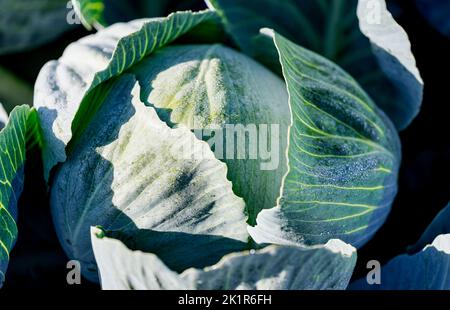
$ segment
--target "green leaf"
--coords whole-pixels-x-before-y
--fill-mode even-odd
[[[176,289],[229,290],[240,289],[275,290],[288,289],[292,290],[307,289],[346,289],[356,262],[356,253],[355,249],[339,240],[332,240],[323,246],[307,247],[281,246],[270,246],[258,251],[235,253],[225,256],[215,265],[202,269],[189,269],[180,274],[175,273],[165,266],[156,255],[139,251],[132,251],[119,241],[110,237],[103,231],[97,228],[91,228],[91,238],[103,289]]]
[[[135,74],[142,88],[141,100],[147,104],[156,107],[161,118],[169,124],[181,125],[196,131],[202,139],[207,140],[214,149],[216,157],[227,164],[229,180],[233,183],[233,191],[245,200],[250,223],[254,224],[257,215],[261,209],[273,207],[280,192],[281,180],[286,171],[286,162],[285,151],[287,143],[287,133],[290,117],[286,87],[281,79],[258,63],[244,55],[222,45],[181,45],[165,47],[135,66],[131,72]],[[243,137],[249,141],[238,141]],[[263,140],[269,141],[265,147]],[[267,152],[267,156],[262,153]]]
[[[2,0],[1,4],[2,8],[0,11],[0,55],[32,48],[43,44],[56,38],[71,27],[66,18],[68,15],[67,0]]]
[[[161,121],[153,108],[145,106],[139,99],[140,93],[139,85],[131,74],[124,74],[119,78],[111,80],[100,87],[106,94],[97,97],[103,99],[98,109],[68,155],[67,161],[56,169],[51,187],[50,200],[56,231],[64,249],[68,256],[81,262],[83,275],[90,279],[96,281],[96,267],[89,238],[91,225],[99,225],[124,235],[138,248],[149,246],[157,249],[163,256],[169,258],[170,267],[179,270],[208,263],[214,263],[226,253],[246,249],[248,238],[243,200],[234,195],[231,183],[226,179],[227,170],[226,165],[215,158],[207,143],[199,140],[188,128],[171,128]],[[139,229],[151,230],[143,239],[135,232]]]
[[[24,168],[27,148],[31,148],[35,143],[40,142],[38,135],[38,123],[37,114],[35,110],[24,105],[15,108],[12,112],[6,127],[1,130],[0,135],[0,163],[1,167],[0,172],[0,286],[2,286],[5,278],[5,274],[8,264],[10,252],[13,247],[17,237],[17,227],[16,223],[17,215],[17,203],[23,189],[24,183]]]
[[[422,14],[432,26],[442,34],[450,38],[450,20],[448,17],[450,14],[450,3],[445,0],[415,0],[416,4]]]
[[[381,284],[375,284],[369,285],[365,278],[356,281],[350,285],[350,289],[355,290],[450,290],[450,234],[437,236],[431,244],[424,247],[422,251],[414,255],[401,255],[395,258],[381,268]]]
[[[410,43],[406,33],[395,21],[387,9],[385,0],[350,0],[322,0],[318,1],[294,0],[279,1],[271,0],[207,0],[209,7],[216,9],[223,19],[228,31],[243,51],[265,63],[270,62],[271,50],[266,50],[257,39],[260,29],[264,27],[271,28],[293,41],[330,59],[351,73],[376,102],[388,115],[399,129],[404,129],[412,121],[419,111],[422,99],[423,83],[416,67],[414,57],[411,52]]]
[[[38,109],[45,141],[45,146],[43,151],[45,176],[47,180],[51,169],[56,163],[66,161],[65,147],[71,139],[74,132],[78,132],[85,126],[84,122],[74,122],[75,116],[79,113],[92,112],[88,98],[97,86],[113,77],[118,76],[135,64],[158,49],[205,24],[209,26],[216,24],[217,17],[213,12],[204,11],[199,13],[185,12],[175,13],[166,18],[139,20],[124,24],[116,24],[93,35],[84,38],[70,45],[59,60],[47,63],[41,71],[35,85],[34,106]],[[77,119],[82,120],[90,117],[78,115]]]
[[[264,33],[273,40],[278,51],[289,93],[292,118],[288,144],[288,155],[289,170],[283,181],[282,191],[277,207],[259,212],[256,227],[249,227],[250,234],[257,243],[293,243],[322,244],[331,239],[339,239],[358,247],[364,244],[383,223],[388,214],[397,190],[397,177],[400,160],[400,145],[397,133],[391,122],[377,107],[353,79],[336,65],[326,59],[295,44],[267,28]]]
[[[72,0],[73,6],[78,16],[85,27],[90,30],[94,27],[100,29],[104,27],[108,24],[105,19],[105,0]],[[126,2],[118,1],[121,5]],[[111,3],[114,4],[114,2]]]

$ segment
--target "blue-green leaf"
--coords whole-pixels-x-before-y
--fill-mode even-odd
[[[446,0],[416,0],[416,4],[422,14],[428,21],[431,25],[441,33],[446,36],[450,38],[450,17],[449,19],[450,11],[450,2]]]
[[[249,227],[250,234],[257,243],[293,243],[322,244],[331,239],[339,239],[358,247],[367,242],[385,220],[397,191],[397,177],[400,160],[400,141],[393,125],[352,78],[336,65],[326,59],[291,42],[282,36],[266,28],[263,32],[273,40],[278,51],[289,93],[292,119],[287,152],[289,169],[284,181],[277,207],[261,211],[257,217],[257,227]]]
[[[398,256],[381,268],[381,283],[369,285],[365,278],[356,281],[350,285],[350,289],[357,290],[450,290],[450,234],[437,236],[431,244],[424,247],[422,251],[411,256],[406,254]]]
[[[11,113],[9,120],[4,128],[0,132],[0,203],[0,288],[5,280],[5,274],[8,264],[10,252],[13,247],[17,237],[17,203],[23,189],[24,181],[24,168],[27,148],[33,147],[34,143],[39,142],[38,137],[38,123],[36,111],[25,105],[15,108]]]
[[[290,119],[287,90],[284,81],[263,66],[245,55],[219,44],[188,44],[165,47],[135,66],[132,70],[142,87],[141,98],[143,102],[156,108],[161,118],[169,124],[186,127],[199,133],[201,139],[208,140],[217,157],[228,165],[228,179],[233,183],[233,191],[245,200],[249,220],[253,225],[260,210],[273,207],[280,192],[281,181],[287,169],[285,151],[287,143],[287,132]],[[247,142],[240,138],[248,136]]]
[[[215,13],[207,11],[197,13],[187,12],[180,12],[172,14],[166,18],[139,20],[124,24],[116,24],[93,35],[84,38],[70,45],[59,60],[47,63],[41,71],[35,85],[34,105],[38,110],[41,121],[45,143],[43,152],[45,177],[48,178],[50,170],[56,163],[65,161],[66,155],[65,149],[73,134],[83,129],[90,115],[94,114],[93,107],[86,100],[96,87],[105,81],[122,73],[157,49],[168,44],[183,35],[204,24],[211,26],[218,20]],[[77,121],[73,121],[77,115]]]
[[[384,76],[375,82],[367,81],[367,71],[361,72],[355,75],[356,78],[374,99],[383,111],[388,115],[399,130],[405,129],[419,113],[423,97],[423,82],[419,72],[416,66],[416,62],[411,50],[411,45],[407,34],[400,25],[396,23],[390,12],[387,9],[385,1],[358,0],[357,14],[361,31],[369,40],[372,48],[372,52],[376,59],[379,67],[378,73]],[[357,68],[348,67],[349,73],[357,72]],[[353,64],[360,67],[362,62]],[[378,18],[375,14],[379,14]]]
[[[431,224],[427,228],[418,241],[415,245],[409,248],[409,252],[415,252],[419,251],[427,245],[431,243],[438,235],[445,234],[450,234],[450,202],[433,220]]]
[[[103,289],[184,289],[228,290],[241,289],[273,290],[288,289],[292,290],[307,289],[346,289],[356,262],[356,253],[355,249],[339,240],[332,240],[323,246],[307,247],[285,246],[270,246],[261,250],[229,254],[221,259],[218,264],[202,269],[189,269],[180,274],[175,273],[165,266],[156,255],[139,251],[132,251],[119,241],[110,237],[103,231],[97,228],[92,228],[91,237]]]
[[[71,27],[67,19],[69,12],[67,8],[68,0],[0,0],[0,55],[31,48],[36,47],[49,41],[56,38]]]
[[[154,108],[146,106],[140,100],[140,89],[134,77],[125,73],[119,78],[108,81],[96,90],[103,90],[105,94],[95,98],[102,100],[96,112],[69,152],[66,162],[56,168],[51,188],[50,202],[56,230],[61,243],[68,256],[81,262],[83,275],[94,282],[97,276],[95,262],[90,241],[90,226],[98,225],[126,236],[128,241],[138,249],[146,247],[159,254],[171,268],[180,271],[192,266],[200,267],[217,262],[224,254],[248,248],[244,201],[233,193],[231,183],[226,179],[227,167],[216,158],[206,142],[199,140],[187,127],[169,128],[158,116]],[[147,230],[145,236],[138,234],[139,230]]]
[[[271,59],[271,49],[266,49],[257,38],[260,29],[264,27],[271,28],[295,42],[332,60],[351,73],[375,101],[389,116],[398,129],[405,129],[418,113],[422,100],[423,84],[412,54],[409,40],[406,33],[395,21],[387,9],[385,0],[287,0],[283,1],[269,0],[206,0],[210,7],[217,10],[222,17],[229,32],[239,46],[246,52],[273,66]]]

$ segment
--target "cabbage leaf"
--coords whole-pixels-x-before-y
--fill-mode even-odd
[[[180,274],[174,272],[165,266],[156,255],[139,251],[132,251],[118,240],[112,238],[105,232],[94,226],[91,231],[91,237],[103,289],[170,289],[187,290],[191,289],[214,290],[232,290],[236,289],[259,290],[346,289],[356,262],[356,250],[352,247],[339,240],[332,240],[322,246],[309,247],[281,246],[272,245],[263,249],[230,254],[224,257],[215,265],[200,269],[191,268]]]
[[[333,61],[350,73],[362,86],[391,119],[399,130],[407,127],[419,112],[423,93],[423,82],[418,71],[407,34],[396,22],[388,10],[384,0],[288,0],[284,1],[268,0],[207,0],[209,7],[216,10],[222,17],[229,33],[242,50],[265,63],[271,63],[271,50],[265,48],[257,38],[260,28],[271,28],[292,41],[320,54]]]
[[[256,227],[249,227],[250,234],[257,243],[293,243],[322,244],[331,239],[340,239],[357,247],[366,243],[386,219],[397,191],[397,177],[400,161],[400,142],[393,124],[349,75],[330,61],[293,43],[270,29],[263,29],[265,36],[274,42],[278,51],[289,93],[292,119],[287,152],[288,160],[288,172],[283,181],[283,185],[277,207],[261,211],[258,215]]]

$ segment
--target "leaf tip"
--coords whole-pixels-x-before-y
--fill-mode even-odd
[[[432,244],[425,246],[426,247],[422,250],[424,251],[431,247],[433,247],[437,250],[445,253],[446,254],[450,254],[450,234],[441,234],[436,237],[432,243]]]
[[[346,243],[343,241],[339,239],[330,239],[325,245],[325,247],[334,253],[340,254],[345,257],[349,257],[353,256],[356,252],[356,248],[351,245]]]
[[[275,31],[273,29],[264,27],[265,28],[261,28],[259,32],[260,32],[260,34],[267,36],[271,38],[274,38],[275,36]]]
[[[100,226],[91,226],[91,236],[94,237],[94,236],[99,239],[105,237],[105,230]]]

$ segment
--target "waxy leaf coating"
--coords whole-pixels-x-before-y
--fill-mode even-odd
[[[96,225],[130,235],[129,239],[139,247],[150,246],[163,258],[168,257],[169,265],[176,270],[183,270],[192,266],[202,266],[215,262],[226,253],[247,248],[245,203],[233,193],[230,182],[226,178],[227,166],[215,158],[207,143],[199,140],[186,128],[171,129],[159,119],[154,108],[145,106],[139,99],[140,91],[139,86],[132,75],[124,74],[119,78],[102,85],[107,93],[104,100],[89,124],[75,144],[65,163],[58,168],[52,183],[50,199],[54,221],[61,244],[70,258],[80,261],[84,276],[96,281],[96,268],[89,237],[90,226]],[[144,239],[138,235],[137,229],[151,230]]]
[[[216,156],[227,164],[229,180],[233,183],[233,191],[245,200],[250,223],[254,223],[257,215],[262,209],[273,207],[276,203],[282,178],[286,171],[286,162],[285,151],[287,143],[287,130],[290,119],[286,87],[281,79],[258,63],[246,56],[222,45],[193,45],[169,46],[156,52],[133,68],[132,72],[136,74],[138,80],[143,89],[142,100],[158,110],[161,118],[170,124],[184,126],[202,134],[201,139],[209,140],[215,151]]]
[[[231,290],[239,289],[250,290],[255,290],[346,289],[356,262],[356,250],[352,247],[339,240],[330,240],[326,245],[311,247],[281,246],[273,245],[260,250],[243,252],[230,254],[222,258],[217,264],[201,269],[189,269],[180,274],[175,273],[165,266],[156,255],[139,251],[132,251],[118,240],[111,238],[108,234],[97,228],[91,228],[91,237],[103,289],[172,289]]]
[[[98,85],[122,73],[157,49],[173,41],[203,23],[216,21],[216,16],[213,12],[204,11],[199,13],[181,12],[172,14],[166,18],[160,18],[139,20],[124,24],[116,24],[101,31],[71,44],[59,60],[49,62],[42,68],[35,85],[34,105],[38,111],[41,121],[45,143],[43,151],[44,161],[44,172],[47,179],[53,166],[59,162],[64,162],[66,158],[65,148],[73,136],[73,132],[84,126],[86,118],[93,113],[89,102],[83,102],[94,89]],[[73,121],[78,113],[78,121]]]
[[[397,190],[397,177],[400,160],[400,142],[396,131],[389,119],[376,106],[350,75],[328,60],[291,42],[275,32],[265,29],[266,35],[273,40],[278,50],[289,93],[292,118],[287,153],[289,170],[283,181],[282,193],[277,207],[259,212],[256,227],[249,227],[250,234],[257,243],[293,243],[322,244],[335,237],[358,247],[366,243],[386,219]]]
[[[388,11],[385,0],[271,0],[206,0],[210,8],[215,9],[222,18],[230,34],[243,51],[273,67],[272,50],[263,45],[257,38],[261,28],[271,28],[295,43],[316,52],[338,64],[352,75],[391,119],[399,130],[406,128],[419,112],[422,100],[423,82],[418,71],[407,34]]]
[[[271,243],[291,246],[325,244],[332,239],[339,239],[358,247],[368,241],[386,219],[397,190],[397,175],[400,162],[400,144],[395,127],[352,77],[332,62],[295,44],[273,31],[265,30],[260,40],[273,51],[271,63],[278,62],[284,81],[254,60],[221,44],[221,36],[212,45],[187,37],[188,45],[179,39],[201,25],[219,23],[215,12],[207,11],[197,13],[183,12],[160,18],[114,25],[72,44],[60,60],[48,63],[41,73],[36,86],[36,104],[42,120],[45,141],[44,160],[47,175],[57,162],[49,180],[52,212],[58,236],[68,256],[81,261],[84,275],[95,282],[97,269],[88,236],[90,226],[101,226],[132,249],[156,254],[168,267],[179,272],[191,267],[202,268],[215,263],[225,254],[250,248],[249,233],[256,243]],[[218,156],[218,146],[229,141],[229,137],[213,146],[207,137],[197,135],[198,130],[215,131],[229,125],[241,125],[240,133],[247,134],[245,126],[278,125],[275,135],[258,136],[257,147],[262,141],[280,156],[274,169],[263,170],[268,158],[243,159],[233,153],[231,158]],[[187,161],[184,150],[188,145],[193,146]]]

